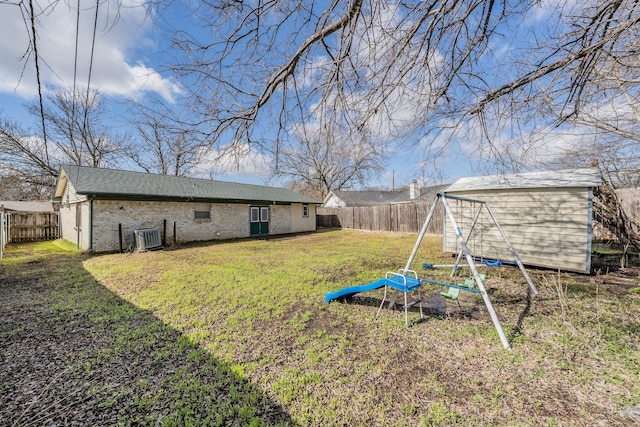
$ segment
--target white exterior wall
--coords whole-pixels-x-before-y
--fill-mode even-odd
[[[316,221],[316,204],[308,204],[308,217],[303,217],[303,204],[291,204],[291,232],[296,232],[315,231],[317,222]]]
[[[452,195],[477,199],[486,201],[523,263],[530,265],[589,273],[591,260],[592,194],[590,188],[559,188],[463,191],[446,193]],[[514,260],[494,225],[483,207],[483,212],[468,243],[473,256],[512,261]],[[479,206],[447,199],[463,235],[467,236],[474,215]],[[447,217],[443,243],[445,252],[458,252],[459,246],[453,228]]]
[[[60,229],[60,237],[73,243],[81,250],[88,250],[89,246],[89,237],[88,233],[89,225],[89,206],[86,197],[77,195],[72,186],[68,185],[65,188],[60,207],[59,221]],[[77,206],[80,206],[81,212],[81,226],[79,231],[76,226],[76,212]]]
[[[331,192],[323,204],[323,206],[329,208],[346,207],[346,203],[341,199]]]

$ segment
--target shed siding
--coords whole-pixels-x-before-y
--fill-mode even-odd
[[[589,188],[581,187],[561,188],[485,190],[446,193],[486,201],[524,264],[588,273],[590,268],[591,232],[591,193]],[[484,208],[468,245],[473,256],[513,261],[513,258]],[[464,236],[468,232],[475,212],[480,207],[449,199],[449,203]],[[457,252],[459,248],[451,223],[447,220],[444,241],[445,252]]]

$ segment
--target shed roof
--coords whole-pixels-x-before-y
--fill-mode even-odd
[[[448,192],[482,190],[510,189],[527,188],[556,188],[579,187],[597,187],[601,185],[601,177],[598,169],[588,168],[583,168],[579,169],[574,169],[532,172],[531,173],[511,174],[461,178],[443,191]]]
[[[231,202],[246,201],[262,201],[278,203],[321,203],[316,200],[291,190],[283,188],[183,177],[110,169],[70,165],[61,166],[55,189],[54,198],[61,199],[67,181],[71,183],[77,194],[108,198],[147,199],[197,200],[204,201],[227,201]]]
[[[6,210],[26,212],[54,212],[53,204],[48,201],[0,201],[0,206],[4,207]]]

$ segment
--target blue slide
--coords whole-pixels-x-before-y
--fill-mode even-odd
[[[378,289],[384,287],[388,280],[383,278],[369,284],[362,285],[349,287],[339,290],[335,292],[329,292],[326,294],[325,301],[328,303],[335,300],[352,296],[358,293],[370,291]]]
[[[324,300],[328,303],[334,300],[351,296],[358,293],[370,291],[384,287],[386,285],[403,292],[409,292],[417,289],[421,284],[420,279],[396,275],[388,278],[383,278],[369,284],[357,286],[348,287],[335,292],[328,292]]]

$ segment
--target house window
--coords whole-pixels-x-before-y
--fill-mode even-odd
[[[309,205],[307,204],[303,204],[302,207],[302,214],[303,218],[308,218],[309,216]]]
[[[211,221],[211,208],[210,203],[194,203],[193,217],[195,221]]]
[[[258,207],[251,207],[250,212],[250,220],[252,223],[259,222],[260,222],[260,208]]]

